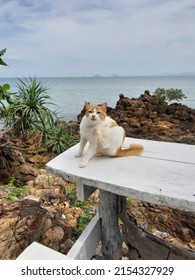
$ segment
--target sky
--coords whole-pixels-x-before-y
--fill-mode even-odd
[[[116,74],[122,76],[134,76],[157,75],[173,73],[195,72],[195,0],[189,0],[71,0],[0,0],[0,50],[7,48],[6,54],[2,58],[10,67],[0,66],[0,77],[18,77],[25,76],[48,77],[63,77],[92,76],[97,74],[108,76]]]

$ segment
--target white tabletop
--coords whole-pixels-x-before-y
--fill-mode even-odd
[[[144,153],[140,156],[126,157],[120,158],[98,157],[94,157],[85,168],[79,168],[79,163],[80,159],[74,157],[78,149],[78,145],[76,145],[47,163],[46,169],[53,174],[61,176],[67,180],[80,184],[96,187],[107,191],[156,204],[159,204],[187,211],[195,211],[195,145],[173,143],[127,138],[125,140],[125,146],[131,143],[136,143],[144,145]]]

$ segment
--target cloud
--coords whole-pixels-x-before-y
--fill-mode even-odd
[[[134,75],[151,74],[175,71],[194,71],[195,59],[194,49],[195,43],[194,29],[195,25],[195,14],[194,1],[188,0],[174,0],[170,1],[150,0],[135,1],[129,0],[102,0],[98,1],[84,0],[79,1],[75,0],[57,0],[53,1],[47,0],[38,1],[34,0],[16,0],[4,1],[0,0],[0,16],[1,20],[0,31],[3,37],[3,43],[2,48],[7,47],[7,54],[9,69],[7,73],[18,73],[25,75],[26,71],[38,75],[62,76],[67,75],[92,75],[98,73],[105,75],[116,73],[123,75]]]

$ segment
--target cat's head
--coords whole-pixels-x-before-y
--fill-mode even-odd
[[[89,103],[90,102],[85,102],[85,108],[86,110],[85,115],[90,121],[95,123],[103,120],[106,118],[107,103],[102,103],[104,104],[94,106]]]

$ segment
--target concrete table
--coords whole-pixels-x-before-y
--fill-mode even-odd
[[[111,231],[115,232],[116,228],[117,216],[114,222],[109,221],[120,207],[116,200],[117,196],[129,197],[152,203],[166,206],[182,210],[195,212],[195,146],[184,144],[126,138],[125,140],[124,147],[132,143],[142,144],[144,147],[144,153],[140,156],[118,158],[100,157],[94,157],[85,168],[79,168],[79,163],[80,159],[74,157],[78,149],[78,144],[72,147],[49,162],[46,167],[47,171],[55,175],[60,176],[67,180],[77,184],[78,199],[86,199],[96,188],[100,188],[100,213],[102,232],[108,227],[115,227]],[[108,243],[109,236],[104,238]],[[114,242],[121,242],[119,239]],[[117,239],[115,235],[113,238]]]

